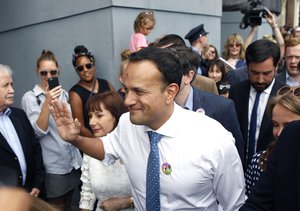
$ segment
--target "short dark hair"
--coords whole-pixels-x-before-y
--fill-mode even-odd
[[[187,75],[188,74],[190,70],[194,70],[195,74],[196,73],[201,61],[200,62],[200,57],[195,51],[188,47],[180,45],[172,45],[168,47],[169,49],[174,50],[175,53],[178,54],[178,57],[181,62],[183,70],[183,75]]]
[[[107,110],[114,116],[116,121],[115,122],[114,127],[116,127],[118,123],[120,116],[124,113],[128,111],[123,102],[123,100],[119,94],[114,91],[108,91],[103,93],[94,95],[89,98],[86,104],[86,108],[88,112],[102,111],[100,104],[102,103]]]
[[[166,35],[157,42],[156,47],[163,47],[163,46],[175,44],[179,45],[186,46],[185,41],[184,42],[183,38],[176,34],[169,34],[167,35]]]
[[[144,48],[139,51],[134,53],[129,56],[129,63],[131,62],[135,63],[136,62],[149,61],[153,63],[162,74],[163,76],[163,82],[167,85],[172,84],[170,83],[175,83],[180,87],[182,76],[183,74],[182,67],[177,55],[171,50],[170,49],[166,49],[151,47],[146,47],[148,48]]]
[[[277,66],[278,63],[280,58],[280,50],[279,45],[271,41],[263,39],[255,41],[248,46],[246,50],[246,61],[248,66],[251,62],[262,62],[271,57],[272,59],[273,57],[273,65],[276,66]]]

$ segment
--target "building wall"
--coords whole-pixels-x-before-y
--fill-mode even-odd
[[[117,79],[120,61],[120,52],[128,47],[130,35],[133,31],[133,22],[137,14],[145,9],[153,9],[157,23],[155,27],[148,37],[149,42],[164,34],[173,33],[183,36],[192,28],[202,23],[206,24],[205,29],[210,32],[209,37],[211,43],[220,48],[220,36],[222,9],[222,0],[213,0],[209,1],[199,0],[180,1],[166,0],[90,0],[86,1],[74,0],[54,0],[50,1],[44,0],[36,0],[8,1],[0,0],[0,63],[10,65],[14,72],[15,101],[15,105],[19,107],[21,97],[26,91],[31,90],[38,81],[38,77],[35,72],[36,61],[43,49],[52,50],[56,55],[61,68],[60,82],[67,91],[78,79],[71,62],[73,50],[76,45],[83,44],[95,55],[97,72],[97,76],[109,80],[115,88],[119,88],[119,83]]]

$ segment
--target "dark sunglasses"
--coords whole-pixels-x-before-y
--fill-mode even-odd
[[[84,67],[89,70],[90,69],[94,66],[93,65],[92,63],[88,63],[84,65],[75,66],[77,67],[75,68],[78,72],[82,72],[84,69]]]
[[[241,44],[240,43],[237,43],[233,44],[229,44],[230,47],[241,47]]]
[[[296,87],[293,87],[285,86],[281,88],[277,91],[277,95],[283,95],[291,93],[295,96],[298,97],[300,97],[300,86]]]
[[[40,75],[43,76],[47,76],[47,75],[50,71],[51,76],[55,76],[58,72],[57,70],[51,70],[49,71],[40,71]]]

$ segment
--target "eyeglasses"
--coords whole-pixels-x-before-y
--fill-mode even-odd
[[[230,47],[241,47],[241,44],[239,43],[232,43],[234,44],[229,44]]]
[[[41,71],[40,70],[40,75],[43,76],[47,76],[47,75],[50,71],[51,76],[53,76],[57,75],[58,71],[56,70],[52,70],[48,71],[45,70]]]
[[[277,91],[277,95],[283,95],[291,93],[295,96],[298,97],[300,97],[300,86],[296,87],[293,87],[285,86],[281,88]]]
[[[88,63],[84,65],[75,66],[77,67],[75,68],[78,72],[82,72],[84,69],[84,67],[89,70],[90,69],[94,66],[93,65],[92,63]]]

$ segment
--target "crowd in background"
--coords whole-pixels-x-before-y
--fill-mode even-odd
[[[26,210],[41,206],[43,210],[108,210],[174,210],[178,209],[231,210],[281,210],[287,197],[279,192],[286,191],[292,196],[288,200],[287,210],[299,210],[297,199],[299,188],[290,187],[291,183],[297,184],[299,167],[297,153],[289,153],[286,148],[299,145],[289,143],[296,138],[284,132],[286,124],[300,119],[300,39],[299,28],[279,27],[273,14],[268,10],[265,18],[274,35],[252,40],[259,26],[253,26],[246,39],[235,32],[226,39],[222,53],[213,45],[209,43],[209,34],[201,24],[191,29],[184,38],[172,33],[163,35],[152,42],[147,41],[147,36],[155,27],[154,11],[142,11],[136,18],[128,48],[121,51],[119,81],[123,86],[118,89],[105,79],[96,77],[96,56],[83,45],[75,46],[72,56],[73,67],[80,80],[68,91],[64,90],[58,79],[61,71],[55,55],[51,50],[43,50],[37,59],[35,71],[40,81],[24,94],[21,101],[22,109],[12,106],[14,93],[12,71],[7,65],[0,65],[0,166],[3,172],[0,181],[4,186],[21,187],[30,194],[30,198],[18,189],[0,189],[0,210],[4,206],[8,210]],[[126,147],[116,141],[124,138],[136,140],[152,139],[151,135],[141,135],[141,129],[149,133],[149,129],[164,133],[156,151],[160,151],[161,170],[160,183],[160,200],[158,208],[148,197],[153,194],[148,186],[149,177],[147,161],[150,148],[138,145],[135,150],[132,140],[124,140]],[[285,173],[290,180],[277,181],[282,170],[277,166],[284,166],[279,158],[295,162]],[[169,177],[175,183],[179,179],[187,182],[186,186],[175,185],[183,190],[171,189]],[[297,134],[297,121],[289,127],[290,134]],[[144,167],[139,177],[135,175],[135,165]],[[9,202],[12,193],[24,203]],[[198,184],[207,182],[200,190],[192,187],[194,182]],[[129,120],[135,125],[148,126],[148,130],[128,125]],[[160,76],[152,79],[152,69],[159,70]],[[155,92],[154,86],[163,94],[150,98]],[[172,148],[164,141],[175,138]],[[177,130],[183,130],[186,134],[176,138]],[[179,159],[187,159],[186,167]],[[3,195],[8,198],[3,206]],[[139,115],[140,110],[147,110],[143,114]],[[193,149],[203,147],[206,151]],[[176,144],[182,149],[173,149]],[[102,149],[97,156],[96,149]],[[127,152],[137,152],[135,156]],[[178,169],[184,173],[178,175]]]

